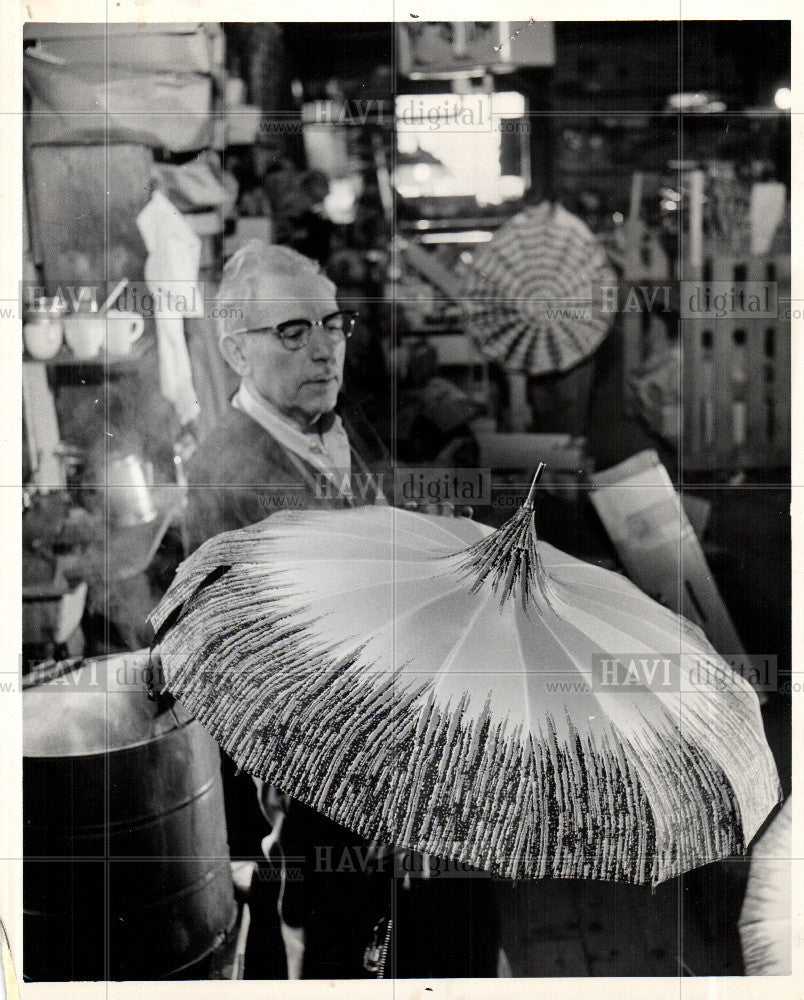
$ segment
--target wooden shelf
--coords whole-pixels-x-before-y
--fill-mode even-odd
[[[435,217],[419,220],[414,219],[398,218],[397,223],[399,231],[412,238],[427,233],[449,232],[457,230],[472,229],[496,229],[514,214],[513,211],[506,215],[448,216]]]
[[[619,165],[586,167],[564,166],[559,162],[555,168],[556,172],[568,177],[583,177],[592,181],[597,176],[626,176],[630,177],[633,172],[633,166],[628,164]]]

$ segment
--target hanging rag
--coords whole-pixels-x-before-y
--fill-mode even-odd
[[[137,217],[137,224],[148,252],[145,268],[145,279],[155,304],[155,320],[158,346],[161,394],[175,406],[181,425],[199,417],[200,409],[194,385],[184,329],[184,316],[181,310],[171,309],[166,294],[167,289],[186,289],[187,298],[203,299],[198,284],[201,242],[179,212],[161,191],[155,191],[150,200]]]
[[[27,362],[22,367],[22,389],[27,445],[34,480],[41,491],[46,492],[52,489],[62,489],[65,485],[65,472],[57,453],[60,442],[60,436],[54,398],[48,382],[45,364]]]
[[[777,182],[765,182],[752,185],[750,204],[751,253],[756,255],[770,253],[775,233],[783,218],[787,201],[787,188],[783,183]]]

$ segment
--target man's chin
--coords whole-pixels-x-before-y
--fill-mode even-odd
[[[337,402],[338,390],[315,393],[307,393],[304,408],[304,412],[311,421],[314,421],[334,410]]]
[[[340,388],[340,384],[336,382],[330,382],[325,384],[309,383],[305,386],[305,397],[311,402],[311,407],[320,408],[320,412],[326,412],[335,408]]]

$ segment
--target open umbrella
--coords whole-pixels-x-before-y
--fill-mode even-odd
[[[698,628],[651,600],[625,578],[564,554],[535,537],[531,500],[499,531],[466,519],[428,516],[388,507],[367,507],[341,512],[282,512],[250,527],[216,536],[186,561],[152,617],[168,686],[239,765],[362,835],[510,877],[577,877],[655,883],[744,848],[779,797],[778,777],[764,736],[755,693],[714,651]]]
[[[792,798],[788,798],[773,820],[752,847],[748,882],[738,925],[746,975],[791,975],[792,886],[796,864],[792,852]]]
[[[484,355],[511,370],[536,375],[564,372],[591,355],[606,336],[614,314],[601,309],[601,288],[614,285],[617,278],[604,250],[587,226],[563,207],[545,202],[520,212],[502,226],[488,243],[481,246],[464,269],[460,296],[468,318],[468,332]]]

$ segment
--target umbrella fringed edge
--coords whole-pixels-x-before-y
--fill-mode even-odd
[[[677,730],[660,731],[653,727],[647,740],[628,737],[614,726],[614,744],[631,760],[650,807],[656,832],[656,847],[652,867],[651,880],[654,885],[716,860],[744,854],[746,843],[739,794],[712,754],[692,739],[683,739]],[[770,810],[773,796],[765,796],[765,789],[757,789],[757,795],[766,799]]]
[[[169,687],[243,769],[275,785],[363,837],[385,841],[508,878],[580,878],[654,884],[740,849],[739,812],[733,809],[724,777],[707,780],[699,759],[668,743],[666,768],[678,775],[697,775],[688,812],[670,827],[654,818],[660,796],[636,761],[639,748],[613,732],[598,738],[582,733],[567,719],[560,736],[552,720],[538,737],[491,718],[488,702],[476,721],[466,721],[467,699],[443,708],[436,705],[432,681],[404,689],[392,675],[379,682],[370,667],[352,658],[335,663],[325,652],[314,655],[301,630],[284,629],[288,655],[305,664],[288,709],[289,682],[271,676],[265,665],[221,653],[234,647],[226,630],[193,654],[186,653],[192,621],[185,620],[168,638],[163,656]],[[703,834],[712,808],[726,821],[710,838]],[[212,656],[218,683],[209,691],[210,676],[199,677]],[[254,691],[244,711],[242,689]],[[721,806],[711,792],[720,789]]]

